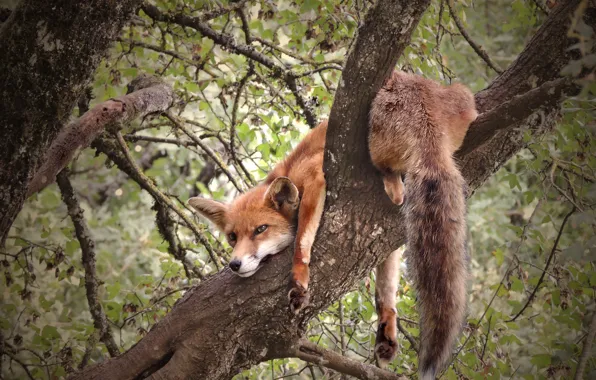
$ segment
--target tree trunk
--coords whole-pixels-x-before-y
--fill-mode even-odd
[[[0,28],[0,133],[0,233],[0,247],[4,242],[9,230],[25,199],[29,182],[43,160],[45,152],[60,130],[67,122],[76,101],[88,83],[111,43],[119,34],[121,29],[141,0],[123,0],[57,1],[23,0]]]
[[[367,17],[347,61],[330,117],[325,160],[325,170],[328,189],[324,215],[315,244],[311,268],[311,305],[296,318],[288,311],[287,286],[291,264],[290,250],[273,257],[257,274],[249,278],[239,278],[226,269],[187,292],[177,303],[171,312],[128,352],[74,375],[72,379],[128,379],[149,377],[157,379],[228,379],[240,371],[264,360],[295,356],[301,345],[300,339],[309,320],[351,289],[393,250],[404,242],[404,227],[399,209],[388,200],[369,160],[366,143],[367,117],[370,102],[404,48],[428,0],[406,2],[378,1]],[[515,97],[556,78],[561,68],[569,59],[568,47],[575,43],[566,37],[571,17],[580,0],[570,0],[552,10],[550,17],[517,60],[485,90],[476,95],[480,113],[485,113],[508,100],[522,108],[525,103],[515,102]],[[530,127],[534,135],[545,133],[554,125],[562,98],[553,96],[539,101],[526,113],[516,110],[501,128],[491,130],[483,141],[484,145],[460,155],[464,174],[473,190],[477,188],[499,167],[524,146],[520,135]],[[586,12],[585,22],[594,28],[594,8]],[[471,129],[482,128],[482,124],[475,124]]]

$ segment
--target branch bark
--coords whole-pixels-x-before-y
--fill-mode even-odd
[[[326,367],[347,375],[353,376],[359,379],[368,380],[368,379],[387,380],[406,380],[407,378],[395,374],[381,369],[377,367],[360,362],[338,354],[330,350],[323,348],[312,342],[305,340],[301,340],[298,346],[294,349],[293,356],[308,362]]]
[[[25,199],[30,180],[42,161],[48,147],[68,120],[74,105],[112,42],[141,0],[122,0],[116,6],[112,0],[94,0],[82,2],[49,2],[38,0],[22,0],[0,29],[0,133],[3,137],[0,141],[0,247],[4,244],[8,232]]]
[[[227,379],[239,371],[261,361],[282,357],[295,356],[307,321],[349,290],[396,247],[404,241],[404,230],[398,208],[393,207],[383,191],[380,179],[373,175],[365,142],[368,110],[370,102],[409,40],[410,36],[429,0],[412,1],[379,1],[371,9],[349,55],[330,118],[325,159],[325,168],[328,190],[326,206],[311,265],[311,306],[296,318],[287,311],[286,287],[291,261],[289,252],[278,254],[252,278],[240,278],[225,270],[188,291],[177,303],[173,310],[140,341],[126,353],[73,375],[73,379],[150,378],[184,379],[192,378]],[[475,96],[480,111],[485,114],[503,103],[557,78],[561,67],[570,60],[568,49],[574,42],[565,37],[570,19],[580,0],[571,0],[558,5],[513,65],[494,80],[490,87]],[[537,112],[533,107],[529,116],[506,121],[504,127],[485,133],[483,124],[475,124],[471,130],[486,137],[484,145],[460,155],[463,173],[473,189],[479,186],[499,167],[524,145],[521,135],[529,128],[534,135],[543,134],[554,125],[560,105],[559,101],[541,105]],[[594,9],[588,9],[584,22],[591,26],[596,26]]]
[[[129,88],[135,89],[128,94],[114,99],[110,99],[95,106],[81,117],[63,129],[51,145],[46,155],[43,164],[35,174],[29,185],[27,196],[34,194],[54,182],[56,176],[71,160],[79,149],[86,148],[106,128],[113,125],[123,124],[150,114],[168,109],[174,103],[174,93],[172,88],[157,78],[146,75],[141,75],[131,82]]]

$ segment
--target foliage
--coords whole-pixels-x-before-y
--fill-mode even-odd
[[[156,0],[152,3],[163,13],[175,12],[193,16],[220,14],[203,22],[215,31],[233,35],[236,44],[254,42],[256,52],[269,58],[273,66],[257,64],[194,29],[156,21],[142,11],[131,21],[96,74],[92,89],[94,103],[126,93],[126,84],[141,72],[158,74],[174,87],[180,99],[173,113],[219,158],[217,162],[165,117],[152,117],[125,127],[124,134],[134,158],[161,190],[185,208],[184,201],[196,193],[227,201],[260,179],[293,148],[309,128],[305,114],[313,111],[320,120],[328,116],[340,75],[341,64],[369,3],[361,1],[301,0],[277,2],[253,1],[238,10],[224,12],[238,2]],[[594,269],[596,246],[594,214],[596,169],[593,82],[587,82],[583,94],[566,102],[555,132],[535,142],[527,132],[528,147],[495,174],[469,201],[471,273],[470,314],[453,364],[442,378],[569,378],[574,372],[594,307],[596,276]],[[156,226],[155,200],[104,156],[87,149],[71,164],[71,175],[96,247],[99,298],[121,351],[130,347],[167,313],[186,288],[215,272],[227,261],[229,249],[225,240],[207,224],[201,231],[219,256],[215,261],[176,215],[167,214],[164,219],[174,227],[175,241],[168,241]],[[92,338],[94,330],[85,292],[81,248],[56,184],[29,199],[12,230],[1,262],[4,270],[0,323],[1,339],[15,350],[1,359],[3,378],[57,378],[77,368],[87,352],[94,363],[108,356],[105,346]],[[496,76],[461,37],[444,1],[437,1],[427,10],[399,66],[448,82],[456,78],[478,92]],[[502,68],[511,63],[546,17],[542,1],[482,1],[457,4],[455,11],[473,37]],[[374,279],[374,274],[309,324],[308,337],[313,341],[361,361],[372,363],[376,317],[373,299]],[[406,263],[397,304],[400,323],[411,341],[400,334],[401,349],[390,369],[409,377],[416,372],[417,357],[413,344],[418,336],[415,296],[407,281]],[[288,377],[329,379],[341,376],[329,369],[292,359],[281,359],[261,364],[236,376],[248,379]],[[564,70],[569,74],[595,69],[595,56],[583,54]],[[593,31],[578,23],[575,30],[586,45],[593,41]],[[591,357],[588,368],[590,378],[596,378],[596,361]],[[573,212],[561,232],[561,227],[569,211]],[[184,255],[171,254],[179,248]]]

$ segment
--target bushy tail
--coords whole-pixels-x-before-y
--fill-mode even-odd
[[[421,333],[419,359],[420,380],[434,379],[447,363],[450,358],[454,344],[463,326],[466,310],[467,255],[466,250],[466,211],[464,191],[464,180],[450,157],[446,160],[438,161],[436,155],[433,160],[422,161],[418,167],[408,172],[406,179],[406,214],[408,246],[408,266],[411,270],[417,294],[420,317]]]

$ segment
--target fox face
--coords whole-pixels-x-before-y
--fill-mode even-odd
[[[228,242],[233,248],[233,252],[229,267],[239,276],[248,277],[254,274],[262,265],[268,256],[276,254],[286,248],[294,241],[299,199],[298,188],[286,177],[278,177],[269,184],[260,185],[235,199],[232,203],[228,204],[212,200],[196,197],[189,199],[189,204],[201,214],[215,224],[225,235]]]

